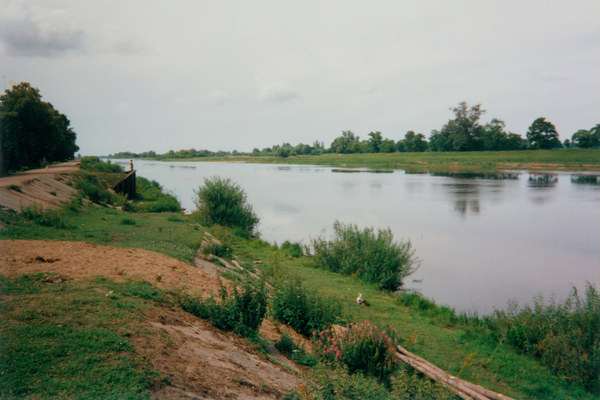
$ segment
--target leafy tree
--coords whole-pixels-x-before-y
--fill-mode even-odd
[[[380,152],[383,153],[391,153],[396,152],[396,145],[394,141],[390,139],[383,139],[383,140],[380,146]]]
[[[405,134],[404,143],[405,151],[410,152],[422,152],[428,149],[427,142],[424,135],[420,133],[415,135],[414,131],[410,131]]]
[[[600,143],[600,123],[590,130],[579,130],[572,136],[571,140],[574,145],[581,148],[590,148],[597,147]]]
[[[369,133],[370,138],[368,142],[370,152],[374,153],[378,153],[380,152],[380,148],[383,140],[381,132],[378,131]]]
[[[469,108],[466,102],[462,102],[455,108],[451,109],[455,114],[455,119],[451,120],[443,127],[441,131],[433,131],[430,140],[430,147],[435,151],[475,151],[484,149],[483,137],[485,133],[485,129],[479,123],[480,116],[486,111],[481,108],[481,103]]]
[[[536,119],[529,128],[527,134],[527,139],[533,148],[540,149],[550,149],[561,145],[558,134],[554,125],[541,116],[540,118]]]
[[[218,224],[230,227],[239,227],[251,234],[259,223],[259,219],[253,211],[251,205],[247,203],[247,197],[244,191],[237,183],[233,182],[229,179],[222,179],[217,176],[204,179],[204,185],[194,192],[197,197],[194,201],[197,208],[194,214],[201,223],[210,224]]]
[[[343,131],[342,136],[335,138],[330,147],[330,151],[334,153],[344,154],[347,153],[353,153],[360,152],[359,137],[354,135],[354,133],[350,131]]]
[[[0,169],[2,173],[12,170],[38,167],[44,162],[65,161],[72,158],[79,148],[75,143],[76,133],[69,127],[70,123],[67,117],[55,110],[52,104],[42,101],[39,89],[31,87],[29,83],[23,82],[5,91],[4,95],[0,96],[0,147],[2,155]]]

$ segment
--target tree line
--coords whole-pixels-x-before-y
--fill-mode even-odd
[[[31,87],[29,83],[23,82],[8,88],[0,98],[0,174],[5,176],[8,172],[40,167],[46,164],[72,159],[79,148],[75,143],[76,139],[76,134],[70,126],[70,121],[66,116],[55,109],[51,103],[42,101],[39,89]]]
[[[341,136],[334,139],[330,146],[326,148],[324,142],[316,141],[311,145],[301,143],[295,146],[285,143],[261,149],[255,148],[251,153],[219,151],[215,152],[194,149],[175,151],[171,150],[167,153],[158,155],[153,151],[141,153],[121,152],[109,156],[117,158],[130,158],[181,159],[231,155],[270,156],[286,157],[300,155],[319,155],[327,153],[347,154],[362,153],[425,152],[497,151],[551,149],[575,147],[582,148],[596,148],[600,146],[600,123],[588,130],[582,129],[573,134],[571,138],[561,143],[556,127],[544,117],[537,118],[528,129],[525,138],[518,134],[506,130],[504,121],[496,118],[485,124],[480,122],[482,116],[486,111],[482,109],[481,104],[469,107],[466,102],[462,102],[453,109],[454,117],[439,130],[432,130],[428,140],[424,134],[408,131],[403,139],[396,141],[385,137],[378,131],[368,133],[368,139],[363,140],[351,131],[343,131]]]

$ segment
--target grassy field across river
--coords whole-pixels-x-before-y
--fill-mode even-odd
[[[600,149],[562,149],[554,150],[479,152],[411,152],[352,154],[324,154],[319,156],[263,157],[240,156],[214,157],[195,159],[167,159],[162,161],[238,161],[262,163],[295,164],[331,166],[345,168],[403,169],[413,172],[431,172],[452,170],[467,171],[516,170],[545,171],[589,171],[600,172]]]

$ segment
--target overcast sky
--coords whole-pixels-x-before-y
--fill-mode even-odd
[[[462,101],[484,105],[483,123],[495,117],[506,121],[507,129],[523,136],[535,118],[544,117],[554,123],[563,141],[577,131],[600,123],[600,0],[395,1],[127,1],[14,1],[0,0],[0,66],[4,89],[9,88],[9,80],[28,82],[39,89],[44,99],[69,118],[76,134],[83,155],[104,155],[121,151],[132,151],[196,149],[249,151],[287,142],[293,145],[323,140],[327,146],[346,129],[366,140],[370,131],[381,131],[384,137],[399,141],[409,129],[428,136],[454,116],[449,109]]]

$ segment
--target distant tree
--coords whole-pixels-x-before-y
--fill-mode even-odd
[[[352,146],[350,145],[355,142],[358,143],[359,141],[359,137],[354,135],[354,133],[350,131],[343,131],[342,136],[335,138],[330,147],[330,152],[342,154],[354,152],[358,152],[356,145]]]
[[[571,143],[569,139],[568,138],[564,140],[563,144],[565,148],[569,148],[571,147]]]
[[[378,153],[380,152],[380,148],[383,140],[381,132],[378,131],[369,133],[370,138],[368,142],[370,152],[373,153]]]
[[[485,129],[479,123],[480,116],[486,111],[481,108],[481,103],[469,108],[466,102],[462,102],[455,108],[451,109],[455,114],[455,118],[451,120],[439,131],[433,131],[430,140],[430,148],[435,151],[475,151],[484,149],[483,137],[485,133]]]
[[[600,123],[590,130],[580,130],[573,134],[571,140],[573,145],[582,148],[591,148],[596,147],[600,145]]]
[[[380,152],[383,153],[392,153],[397,151],[396,145],[394,141],[390,139],[383,139],[381,144],[380,147]]]
[[[549,149],[560,146],[559,136],[554,125],[541,116],[533,122],[527,133],[527,139],[533,148],[538,149]]]
[[[405,151],[410,152],[422,152],[427,150],[428,145],[424,135],[420,133],[415,135],[414,131],[409,131],[405,134],[404,143]]]
[[[29,83],[23,82],[6,91],[0,98],[0,147],[2,155],[0,173],[4,174],[11,170],[39,167],[43,162],[65,161],[73,158],[79,148],[75,143],[77,134],[69,127],[70,123],[66,116],[60,113],[49,103],[42,101],[39,89],[31,87]]]

